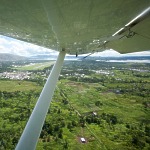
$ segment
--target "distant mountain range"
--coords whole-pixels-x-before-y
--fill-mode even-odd
[[[6,53],[0,53],[0,62],[5,61],[17,61],[26,60],[29,58],[21,56],[17,55],[10,54]]]
[[[85,56],[79,55],[78,57],[71,55],[67,55],[65,58],[65,60],[84,60],[82,59],[91,60],[98,60],[102,61],[117,60],[149,60],[150,62],[150,56],[124,56],[110,57],[94,56],[89,56],[85,58],[86,54]],[[0,59],[1,63],[3,61],[14,61],[29,60],[55,60],[57,59],[57,55],[49,54],[43,55],[45,54],[41,55],[36,55],[29,57],[25,57],[17,55],[10,54],[6,53],[0,53]]]
[[[83,59],[92,60],[98,60],[96,59],[101,60],[150,60],[150,56],[121,56],[121,55],[116,57],[112,56],[114,57],[110,56],[112,57],[108,56],[110,57],[96,56],[88,56],[88,54],[86,55],[80,55],[77,57],[72,55],[68,55],[64,58],[67,60]],[[28,59],[35,60],[55,60],[57,59],[57,55],[47,54],[46,55],[42,54],[44,55],[38,55],[32,56]]]

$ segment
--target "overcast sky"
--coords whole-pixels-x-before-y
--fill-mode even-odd
[[[1,34],[0,37],[0,53],[6,53],[15,54],[28,57],[33,55],[42,54],[47,54],[52,53],[57,55],[59,53],[55,51],[50,49],[45,48],[32,44],[27,43],[25,42],[10,38],[2,36]],[[117,52],[113,50],[106,50],[106,51],[93,54],[93,55],[108,56],[119,56],[121,55]],[[143,52],[132,53],[129,55],[134,55],[138,56],[137,55],[141,56],[142,55],[146,56],[150,56],[150,51],[147,51]]]

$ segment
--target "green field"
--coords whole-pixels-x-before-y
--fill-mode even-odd
[[[3,80],[0,80],[0,91],[14,92],[17,91],[26,91],[35,90],[39,90],[43,88],[41,87],[37,84],[38,83],[27,81],[12,80],[5,80],[7,81]]]
[[[52,101],[50,105],[42,131],[40,135],[36,150],[105,150],[150,150],[150,100],[150,93],[149,66],[145,65],[137,66],[148,71],[140,72],[132,71],[127,69],[125,64],[120,64],[124,71],[115,65],[116,69],[112,71],[116,74],[113,76],[109,75],[97,74],[94,72],[89,72],[86,70],[79,70],[76,69],[79,64],[74,65],[77,62],[69,63],[64,72],[61,72],[61,77],[58,82]],[[37,79],[32,81],[4,79],[0,80],[0,107],[1,105],[0,114],[0,140],[1,138],[0,149],[4,150],[7,149],[14,149],[20,137],[28,119],[33,109],[42,89],[42,86],[45,81],[40,71],[39,71]],[[94,69],[94,63],[93,62],[79,67],[82,68],[92,65],[91,69]],[[81,137],[85,137],[86,143],[81,142]],[[87,73],[88,77],[79,76],[80,71],[82,75]],[[108,67],[107,62],[104,66]],[[96,68],[99,64],[95,64]],[[65,78],[62,78],[63,74]],[[42,81],[42,84],[38,81]]]
[[[49,67],[55,63],[55,61],[51,61],[47,62],[37,63],[32,63],[25,65],[15,67],[14,69],[21,70],[42,70],[47,67]]]

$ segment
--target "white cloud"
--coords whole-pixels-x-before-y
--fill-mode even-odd
[[[110,57],[115,57],[113,56],[117,57],[122,55],[118,52],[112,49],[109,50],[107,50],[100,52],[95,53],[92,55],[90,56],[97,56]]]
[[[0,45],[7,43],[7,40],[1,36],[0,37]]]
[[[8,53],[15,54],[23,56],[31,56],[37,54],[42,54],[49,53],[54,52],[52,53],[57,53],[56,51],[46,48],[41,47],[36,45],[25,42],[10,38],[2,36],[0,36],[0,53]]]
[[[0,35],[0,53],[6,53],[15,54],[23,56],[30,56],[40,54],[47,54],[51,53],[55,55],[56,55],[59,53],[55,51],[50,49],[41,47],[36,45],[25,42],[10,38],[6,37]],[[140,52],[125,54],[121,54],[116,51],[112,49],[108,50],[106,50],[102,52],[98,52],[93,54],[92,56],[101,56],[105,57],[112,56],[118,57],[116,56],[128,56],[126,55],[135,56],[150,56],[150,51]],[[85,54],[86,57],[89,54]],[[84,56],[83,54],[82,56]]]
[[[121,54],[124,56],[128,56],[126,55],[131,56],[150,56],[150,51],[144,51],[140,52],[137,52],[125,54]]]

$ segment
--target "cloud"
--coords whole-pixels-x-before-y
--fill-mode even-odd
[[[21,41],[7,37],[1,36],[0,34],[0,53],[6,53],[15,54],[23,56],[28,56],[26,57],[30,56],[40,54],[52,53],[57,54],[57,52],[53,50],[46,48],[41,47],[36,45]]]
[[[113,57],[128,56],[150,56],[150,51],[135,52],[133,53],[121,54],[118,52],[112,49],[108,50],[106,50],[102,52],[99,52],[95,53],[92,55],[90,56],[97,56],[110,57],[110,56]]]
[[[121,55],[128,56],[150,56],[150,50],[148,51],[137,52],[131,53],[123,54]]]
[[[43,54],[47,54],[58,55],[58,52],[50,49],[41,47],[36,45],[21,41],[11,38],[0,35],[0,53],[6,53],[15,54],[28,57],[30,56]],[[105,57],[112,56],[110,57],[116,56],[114,57],[121,56],[128,56],[126,55],[135,56],[150,56],[150,51],[138,52],[135,53],[121,54],[116,51],[112,49],[108,50],[106,50],[102,52],[98,52],[93,54],[92,56],[101,56]],[[89,54],[85,54],[86,57]]]
[[[99,56],[108,57],[112,56],[110,57],[118,57],[122,55],[118,52],[112,49],[109,50],[107,50],[100,52],[98,52],[92,55],[93,56],[97,56],[98,55]]]

